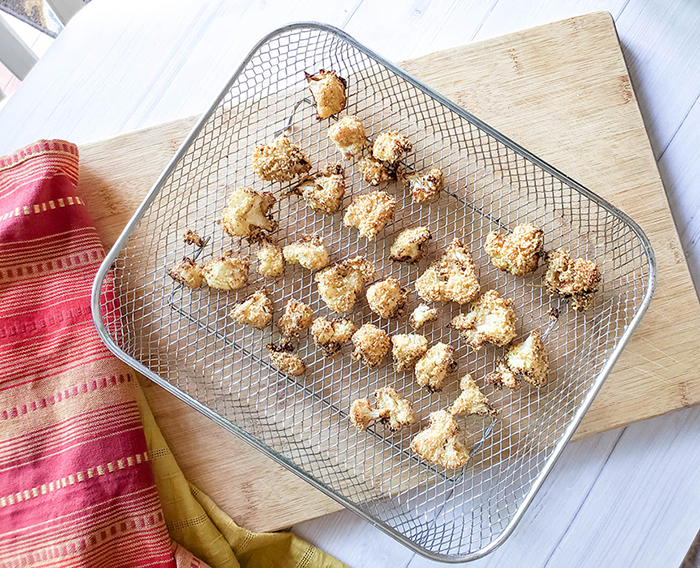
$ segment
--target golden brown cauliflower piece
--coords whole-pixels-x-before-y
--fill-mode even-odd
[[[194,289],[199,288],[203,283],[202,267],[188,257],[184,257],[182,261],[171,267],[167,271],[168,275],[174,280],[179,283]]]
[[[376,186],[382,183],[394,181],[397,180],[396,169],[386,163],[376,159],[371,156],[367,156],[358,160],[359,170],[365,180],[372,186]]]
[[[197,246],[198,248],[202,248],[205,246],[205,242],[203,238],[195,231],[188,229],[183,235],[183,241],[187,244],[191,244]]]
[[[247,298],[244,302],[235,304],[229,315],[235,322],[240,324],[249,325],[257,329],[264,329],[272,321],[273,313],[273,302],[268,292],[263,287]]]
[[[342,111],[346,105],[346,91],[347,83],[345,79],[339,76],[334,70],[326,71],[322,69],[312,75],[305,72],[305,76],[316,105],[318,119],[327,118]]]
[[[515,275],[522,275],[533,272],[537,269],[543,246],[543,230],[528,223],[518,225],[513,229],[512,233],[506,236],[497,231],[493,231],[487,236],[484,247],[492,262],[497,268]]]
[[[329,128],[328,132],[331,139],[346,160],[360,153],[367,140],[365,130],[360,120],[355,116],[344,116]]]
[[[461,438],[462,434],[459,427],[451,414],[443,409],[432,413],[429,417],[430,421],[429,427],[418,433],[411,442],[411,449],[427,461],[452,469],[460,468],[466,465],[470,457],[469,451]]]
[[[339,163],[327,165],[322,172],[305,180],[297,186],[294,192],[300,194],[312,209],[328,214],[332,214],[336,212],[340,209],[345,191],[344,169]]]
[[[298,337],[304,331],[310,327],[312,323],[313,313],[310,307],[304,303],[291,298],[287,303],[284,313],[277,323],[280,332],[286,337]]]
[[[403,314],[403,310],[407,301],[408,293],[400,284],[396,278],[392,277],[389,277],[370,286],[366,292],[366,296],[370,309],[383,318],[390,318],[399,317]]]
[[[372,151],[373,157],[387,163],[392,167],[396,167],[403,158],[406,153],[412,151],[412,145],[408,139],[404,136],[395,131],[379,133],[373,145]]]
[[[319,317],[312,323],[311,332],[315,344],[324,351],[326,355],[332,355],[338,352],[342,347],[346,343],[350,340],[356,329],[352,321],[342,318],[329,321],[323,317]]]
[[[309,160],[296,144],[291,143],[287,135],[283,133],[275,138],[271,143],[257,145],[253,154],[253,168],[255,172],[263,181],[289,182],[297,176],[307,173],[311,170],[311,164]]]
[[[394,363],[394,367],[397,372],[406,372],[413,369],[418,360],[426,354],[428,347],[428,341],[424,336],[417,334],[399,334],[391,337],[393,347],[392,352]]]
[[[411,191],[412,198],[414,202],[420,204],[437,199],[444,186],[443,172],[437,168],[432,168],[426,173],[416,173],[403,176],[403,182],[405,187]]]
[[[438,315],[437,309],[431,307],[426,304],[421,304],[416,307],[409,318],[409,322],[412,327],[417,330],[419,329],[428,322],[436,320]]]
[[[352,342],[355,348],[350,356],[354,360],[359,360],[365,365],[369,367],[373,367],[377,366],[388,352],[391,346],[391,342],[388,336],[383,330],[372,324],[364,324],[352,337]]]
[[[453,347],[443,343],[438,343],[428,350],[415,365],[415,373],[418,384],[425,387],[432,392],[441,391],[443,382],[447,375],[456,369],[457,365],[453,357],[454,351]]]
[[[391,431],[397,431],[402,427],[413,423],[415,418],[410,402],[399,395],[396,390],[390,387],[384,387],[373,393],[376,400],[376,408],[372,408],[368,399],[358,399],[352,403],[350,411],[350,420],[358,430],[363,431],[376,419],[388,424]]]
[[[360,195],[353,199],[344,216],[343,220],[343,224],[348,227],[353,227],[358,229],[361,236],[369,240],[374,240],[376,236],[394,216],[396,205],[396,200],[387,193],[382,191],[376,191],[371,193]]]
[[[549,359],[544,345],[538,331],[532,331],[526,340],[509,348],[506,352],[504,359],[500,359],[497,364],[497,372],[489,376],[487,380],[499,387],[506,386],[511,389],[517,389],[520,385],[520,380],[524,380],[538,388],[544,386],[547,382],[547,377],[549,369]]]
[[[455,239],[438,261],[431,264],[415,282],[415,288],[419,296],[425,300],[446,302],[451,301],[461,304],[471,302],[479,296],[480,288],[473,262],[469,253],[460,239]]]
[[[206,263],[202,270],[202,274],[208,286],[212,288],[224,290],[234,290],[239,289],[246,285],[248,277],[248,272],[250,261],[247,257],[242,257],[238,255],[228,255],[228,254],[217,259],[213,259]]]
[[[358,295],[362,290],[364,284],[370,282],[374,275],[374,268],[370,262],[361,257],[354,257],[318,272],[315,276],[319,294],[329,308],[334,311],[342,313],[349,311],[354,305]]]
[[[227,206],[222,217],[222,225],[225,231],[231,236],[256,236],[262,231],[272,231],[278,226],[269,212],[277,199],[270,193],[265,191],[259,192],[249,188],[238,188],[227,198]]]
[[[591,304],[602,278],[600,271],[594,262],[581,258],[572,259],[567,249],[560,248],[546,255],[547,270],[545,276],[545,287],[550,294],[555,294],[565,298],[571,298],[573,310],[582,311],[588,308]]]
[[[461,394],[459,396],[448,409],[452,415],[463,414],[474,415],[492,415],[496,413],[488,399],[481,391],[471,375],[467,374],[460,381]]]
[[[287,262],[293,264],[299,264],[303,267],[309,270],[317,270],[326,267],[330,260],[328,252],[321,238],[315,235],[314,236],[304,235],[301,240],[284,247],[283,252],[284,257]]]
[[[275,278],[281,276],[284,271],[284,257],[282,251],[274,239],[268,236],[261,236],[257,239],[258,247],[255,252],[258,262],[258,273],[264,277],[269,278]]]
[[[279,346],[271,343],[268,347],[270,358],[275,367],[282,372],[292,376],[300,376],[305,373],[306,367],[303,361],[298,355],[293,353],[293,349],[290,344],[286,344]]]
[[[511,342],[516,335],[515,326],[516,316],[512,307],[513,301],[509,299],[503,299],[494,289],[484,293],[471,307],[469,313],[457,315],[451,322],[451,326],[459,330],[466,343],[478,351],[486,342],[498,346],[504,346]]]
[[[427,227],[417,227],[402,230],[396,238],[390,249],[389,259],[400,262],[414,263],[422,258],[424,250],[424,246],[432,237],[431,233]]]

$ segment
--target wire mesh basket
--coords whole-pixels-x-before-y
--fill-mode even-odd
[[[583,416],[651,300],[655,278],[654,256],[645,234],[627,216],[335,28],[314,23],[289,24],[265,37],[252,51],[179,150],[102,264],[93,289],[93,314],[100,335],[114,353],[148,377],[422,555],[445,561],[464,561],[480,557],[498,546],[511,532]],[[492,372],[503,348],[470,349],[446,323],[466,308],[453,304],[440,305],[440,318],[421,329],[431,345],[440,341],[453,345],[458,366],[441,392],[429,393],[417,385],[412,374],[396,374],[389,360],[370,370],[349,358],[349,345],[333,357],[324,356],[307,336],[300,338],[297,351],[308,367],[304,377],[288,377],[270,365],[265,346],[280,339],[273,325],[262,331],[236,325],[227,315],[232,305],[263,285],[273,295],[277,320],[288,298],[307,302],[316,316],[333,316],[319,297],[310,271],[288,264],[282,278],[265,280],[252,269],[247,286],[236,292],[183,288],[167,277],[166,269],[193,251],[181,241],[184,230],[195,229],[208,240],[200,261],[232,248],[252,254],[246,241],[233,241],[218,225],[229,191],[238,186],[272,191],[276,196],[277,240],[287,244],[308,233],[322,236],[334,262],[359,254],[375,264],[377,280],[392,275],[410,290],[408,313],[419,303],[412,282],[457,237],[471,250],[483,290],[494,289],[515,302],[519,338],[536,329],[544,332],[551,368],[549,384],[541,389],[499,390],[484,386],[484,377]],[[387,128],[409,137],[415,148],[403,162],[404,169],[420,171],[435,166],[444,172],[446,190],[436,202],[419,207],[398,183],[385,188],[397,199],[396,217],[373,242],[342,226],[342,211],[330,216],[308,209],[298,197],[287,195],[290,184],[264,183],[252,173],[252,148],[286,130],[318,169],[341,158],[326,133],[336,118],[318,120],[303,73],[332,68],[348,81],[348,104],[343,114],[358,115],[371,138]],[[482,249],[487,234],[494,229],[508,230],[525,221],[544,228],[547,251],[562,246],[597,263],[604,277],[592,307],[582,315],[543,291],[541,270],[521,278],[495,269]],[[453,472],[422,461],[408,449],[411,439],[426,423],[429,412],[447,407],[458,394],[459,377],[468,372],[479,382],[499,412],[498,419],[461,418],[462,426],[471,433],[472,457],[467,467]],[[380,424],[358,433],[348,421],[348,410],[353,399],[368,396],[381,386],[392,386],[413,403],[417,423],[394,434]],[[428,226],[433,236],[428,253],[416,266],[389,261],[387,251],[398,231],[418,225]],[[373,322],[389,334],[410,333],[406,318],[381,320],[362,298],[347,316],[358,326]],[[347,186],[343,206],[368,189],[354,160],[344,162]],[[554,307],[561,313],[555,323],[549,318]]]

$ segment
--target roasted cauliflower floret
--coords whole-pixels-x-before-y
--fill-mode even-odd
[[[471,257],[461,240],[455,239],[438,261],[431,264],[415,282],[415,289],[419,296],[425,300],[446,302],[451,301],[461,304],[471,302],[479,296],[480,286],[476,274],[476,270]]]
[[[419,360],[415,366],[415,373],[418,384],[425,387],[432,392],[441,390],[443,382],[447,375],[456,369],[457,365],[453,357],[454,351],[453,347],[443,343],[438,343],[429,349]]]
[[[287,182],[311,170],[311,162],[296,144],[291,143],[287,135],[283,133],[275,138],[271,143],[257,145],[253,154],[253,168],[255,172],[262,180],[267,181]]]
[[[321,317],[314,320],[311,330],[315,345],[322,349],[326,355],[332,355],[338,352],[345,343],[349,342],[356,329],[352,321],[340,318],[329,321],[325,317]]]
[[[293,264],[299,264],[303,267],[309,270],[318,270],[327,266],[330,260],[328,252],[321,238],[317,236],[313,236],[305,235],[297,242],[284,247],[283,252],[284,257],[287,262]]]
[[[360,195],[353,199],[344,216],[343,220],[343,224],[348,227],[353,227],[358,229],[361,236],[369,240],[374,240],[376,236],[394,216],[396,205],[396,200],[387,193],[382,191],[376,191],[371,193]]]
[[[392,352],[394,363],[394,367],[397,372],[406,372],[412,370],[419,359],[424,356],[428,348],[428,341],[424,336],[417,334],[399,334],[391,337],[393,347]]]
[[[431,307],[426,304],[419,304],[413,311],[409,319],[409,322],[412,327],[417,330],[430,321],[433,321],[437,319],[438,313],[437,309]]]
[[[341,313],[347,312],[353,307],[358,295],[363,290],[363,285],[371,281],[374,275],[374,268],[370,262],[361,257],[354,257],[318,272],[315,276],[319,294],[329,308],[334,311]]]
[[[300,194],[311,208],[327,214],[332,214],[338,211],[341,206],[345,191],[344,170],[340,164],[328,164],[324,170],[315,176],[309,178],[298,185],[294,192]]]
[[[509,299],[503,299],[494,289],[484,293],[471,307],[469,313],[457,315],[451,322],[451,326],[459,330],[466,343],[478,351],[486,342],[498,346],[504,346],[511,342],[516,335],[515,326],[516,316],[512,307],[513,301]]]
[[[179,283],[194,289],[199,288],[203,283],[202,267],[188,257],[184,257],[182,261],[171,267],[167,271],[168,275],[174,280]]]
[[[360,153],[363,147],[367,142],[365,130],[360,120],[355,116],[344,116],[329,128],[328,132],[331,139],[346,160]]]
[[[273,313],[273,302],[266,290],[263,288],[258,290],[241,303],[236,303],[228,315],[237,323],[251,326],[257,329],[264,329],[272,321]]]
[[[394,181],[397,179],[396,170],[388,164],[371,156],[366,156],[358,161],[359,170],[366,182],[373,186],[376,186],[382,183]]]
[[[188,229],[183,235],[183,239],[184,243],[194,245],[202,249],[205,245],[205,240],[195,231]]]
[[[392,387],[384,387],[373,393],[376,400],[376,408],[372,408],[368,399],[359,399],[354,401],[350,410],[350,420],[357,429],[361,431],[366,429],[373,421],[378,420],[388,424],[390,430],[397,431],[402,427],[413,423],[415,418],[410,402],[402,397]]]
[[[351,354],[352,360],[359,360],[365,365],[369,367],[373,367],[377,366],[388,352],[391,346],[391,342],[388,336],[383,330],[372,324],[364,324],[352,337],[352,342],[355,348]]]
[[[411,449],[425,460],[452,469],[460,468],[466,465],[470,457],[470,453],[463,441],[461,430],[451,414],[443,409],[432,413],[429,417],[430,421],[429,427],[418,433],[411,442]]]
[[[270,193],[265,191],[259,192],[249,188],[238,188],[227,198],[227,206],[223,214],[222,223],[223,228],[230,236],[235,237],[255,236],[261,231],[273,231],[277,225],[269,212],[277,199]]]
[[[379,133],[373,145],[372,150],[373,157],[386,163],[395,168],[403,158],[406,153],[412,151],[412,145],[408,139],[404,136],[395,131]]]
[[[431,233],[427,227],[416,227],[403,230],[397,236],[390,249],[390,259],[399,262],[414,263],[422,258],[424,250],[424,246],[432,237]]]
[[[492,262],[497,268],[515,275],[522,275],[533,272],[537,269],[543,245],[543,230],[528,223],[518,225],[513,229],[512,233],[506,236],[497,231],[493,231],[487,236],[484,247]]]
[[[248,272],[250,261],[247,257],[242,257],[238,255],[227,255],[208,261],[202,270],[202,274],[208,286],[212,288],[224,290],[235,290],[241,288],[246,285],[248,277]]]
[[[521,379],[539,388],[547,384],[547,377],[549,369],[549,359],[544,345],[538,331],[532,331],[526,340],[509,348],[506,352],[504,359],[499,360],[497,364],[497,371],[488,377],[488,382],[493,383],[497,386],[506,386],[511,389],[519,388]]]
[[[332,70],[326,71],[322,69],[312,75],[304,73],[316,105],[318,119],[327,118],[342,111],[346,105],[346,93],[347,83],[345,79],[337,75],[335,71]]]
[[[258,244],[255,254],[258,260],[258,273],[264,277],[269,278],[275,278],[281,276],[284,271],[284,257],[282,251],[273,238],[267,236],[263,236],[257,240]]]
[[[372,285],[368,289],[366,293],[368,304],[371,310],[383,318],[392,318],[401,316],[407,300],[408,292],[402,287],[397,279],[393,277],[387,277],[387,278]]]
[[[303,332],[310,327],[312,323],[313,313],[310,307],[302,302],[291,299],[287,302],[284,313],[277,323],[280,332],[286,337],[297,337]]]
[[[414,202],[420,204],[437,199],[444,186],[443,172],[437,168],[432,168],[426,173],[416,173],[403,176],[403,182],[405,187],[411,191],[412,198]]]
[[[271,343],[268,347],[270,358],[275,367],[282,372],[292,376],[300,376],[305,373],[306,367],[302,359],[297,354],[293,353],[293,349],[291,345],[287,344],[280,346]]]
[[[488,399],[481,391],[471,375],[467,374],[460,381],[460,385],[461,393],[449,408],[449,412],[453,415],[462,414],[475,415],[492,415],[496,413]]]
[[[549,293],[558,295],[564,298],[571,298],[573,310],[582,311],[588,308],[591,304],[602,278],[600,271],[594,262],[581,258],[572,259],[567,249],[560,248],[546,254],[547,268],[544,281],[546,289]]]

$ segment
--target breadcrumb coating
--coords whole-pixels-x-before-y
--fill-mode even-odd
[[[430,421],[429,427],[418,433],[411,442],[411,449],[425,460],[451,469],[461,468],[467,464],[470,457],[470,453],[463,441],[461,430],[452,415],[444,409],[431,413],[429,417]]]
[[[332,70],[326,71],[322,69],[312,75],[304,73],[316,105],[318,119],[327,118],[342,111],[346,105],[346,93],[347,83],[345,79],[337,75],[335,71]]]
[[[202,267],[188,257],[184,257],[182,261],[171,267],[167,271],[168,275],[174,280],[179,283],[194,289],[199,288],[203,283]]]
[[[309,270],[318,270],[327,266],[330,260],[328,252],[321,238],[315,235],[304,235],[301,240],[284,247],[283,254],[286,261],[291,264],[299,264],[303,267]]]
[[[543,246],[543,230],[531,223],[517,225],[509,235],[505,236],[497,231],[493,231],[487,236],[484,247],[486,252],[491,258],[493,264],[501,270],[506,271],[514,275],[523,275],[537,270]]]
[[[407,372],[414,368],[418,360],[427,352],[428,346],[428,341],[424,336],[417,334],[399,334],[391,337],[393,347],[392,352],[394,363],[394,367],[397,372]]]
[[[511,347],[507,350],[504,359],[498,360],[496,372],[488,377],[487,381],[499,387],[505,386],[514,390],[519,388],[521,379],[538,388],[544,386],[548,381],[549,361],[544,344],[541,339],[539,332],[533,330],[524,341]]]
[[[300,376],[305,373],[306,367],[303,361],[298,355],[293,353],[293,349],[291,345],[287,344],[280,346],[271,343],[268,347],[270,358],[273,365],[282,372],[292,376]]]
[[[409,318],[409,322],[412,327],[417,330],[427,323],[436,320],[438,315],[438,310],[429,306],[426,304],[421,304],[416,307]]]
[[[414,263],[421,259],[423,255],[425,246],[431,239],[432,235],[430,231],[427,227],[407,228],[399,233],[393,243],[390,249],[390,259],[399,262]]]
[[[397,131],[379,133],[373,145],[372,151],[373,157],[389,164],[390,166],[395,167],[403,158],[406,153],[412,151],[412,145],[406,136],[400,135]]]
[[[396,207],[396,200],[386,192],[382,191],[377,191],[355,197],[345,213],[343,220],[343,224],[348,227],[353,227],[358,229],[361,236],[369,240],[374,240],[379,232],[393,219]]]
[[[236,188],[227,199],[227,206],[222,217],[222,225],[225,231],[232,237],[240,236],[241,237],[258,235],[262,231],[272,231],[278,226],[269,212],[277,199],[270,193],[265,191],[260,192],[249,188]]]
[[[388,424],[390,430],[395,431],[414,422],[415,418],[410,402],[399,395],[396,390],[390,387],[384,387],[373,393],[376,400],[376,408],[372,408],[368,399],[358,399],[352,403],[350,411],[350,420],[358,430],[363,431],[374,421],[379,420]]]
[[[277,325],[283,336],[288,337],[297,337],[303,332],[310,327],[312,323],[313,313],[310,307],[304,303],[291,298],[287,303],[282,317],[278,320]]]
[[[345,192],[345,187],[344,170],[341,164],[336,163],[327,165],[322,172],[305,180],[298,185],[294,192],[300,194],[312,209],[328,214],[332,214],[336,212],[340,209]]]
[[[403,176],[404,186],[411,191],[412,198],[414,202],[420,204],[432,201],[438,198],[440,193],[444,187],[444,180],[442,171],[437,168],[432,168],[426,173],[416,173]]]
[[[449,412],[453,415],[461,414],[474,415],[492,415],[496,413],[488,399],[482,392],[471,376],[467,373],[460,381],[460,388],[461,392],[459,396],[449,408]]]
[[[471,257],[461,240],[455,239],[438,261],[431,264],[421,276],[415,281],[415,289],[419,296],[425,300],[446,302],[451,301],[461,304],[471,302],[479,296],[480,286],[476,274],[476,270]]]
[[[217,259],[213,259],[206,263],[202,270],[202,274],[208,286],[212,288],[224,290],[234,290],[239,289],[246,285],[248,278],[248,272],[250,264],[250,260],[246,257],[242,257],[238,255],[226,255]]]
[[[545,259],[547,266],[545,277],[545,287],[550,294],[555,294],[565,298],[571,298],[574,311],[583,311],[591,305],[594,295],[602,279],[600,271],[594,262],[581,258],[571,259],[570,253],[563,247],[547,254]]]
[[[367,141],[365,129],[360,120],[355,116],[344,116],[329,128],[328,132],[331,139],[346,160],[360,153]]]
[[[334,311],[341,313],[347,312],[353,307],[358,295],[366,283],[370,282],[374,275],[374,268],[372,264],[362,257],[358,256],[326,268],[315,275],[315,280],[317,284],[319,294],[329,308]]]
[[[256,147],[253,154],[253,168],[255,172],[263,181],[289,182],[297,176],[307,173],[311,170],[311,162],[298,146],[290,142],[288,136],[283,133],[267,144],[261,144]]]
[[[258,273],[264,277],[269,278],[275,278],[281,276],[284,271],[284,257],[281,249],[273,238],[266,236],[262,236],[257,239],[258,247],[255,252],[258,262]]]
[[[415,371],[416,379],[418,384],[427,388],[432,392],[440,391],[447,375],[456,369],[457,365],[453,357],[454,351],[453,347],[444,343],[438,343],[427,351],[415,365]]]
[[[311,332],[316,346],[322,349],[326,355],[332,355],[336,353],[341,349],[343,345],[349,342],[356,329],[352,321],[341,318],[330,321],[323,317],[315,319],[311,328]]]
[[[358,166],[359,170],[366,182],[373,186],[388,182],[395,181],[397,178],[396,170],[384,162],[378,160],[371,156],[367,156],[358,160]]]
[[[369,367],[373,367],[377,366],[388,352],[391,346],[391,342],[388,336],[383,330],[372,324],[364,324],[352,337],[352,342],[355,348],[350,356],[354,360],[359,360],[365,365]]]
[[[398,280],[392,276],[387,278],[372,285],[368,289],[366,293],[368,304],[371,310],[383,318],[391,318],[400,317],[403,313],[408,297],[408,293],[406,289],[402,288]]]
[[[268,292],[263,287],[247,298],[244,302],[235,304],[229,315],[235,322],[240,324],[249,325],[257,329],[264,329],[272,321],[273,313],[273,302]]]
[[[516,334],[515,328],[516,316],[512,307],[513,301],[509,299],[503,299],[495,290],[488,290],[471,306],[469,313],[457,315],[451,322],[451,326],[459,330],[466,343],[478,351],[486,342],[498,346],[504,346],[511,342]]]
[[[184,243],[189,244],[195,245],[199,248],[203,248],[205,246],[205,242],[203,238],[195,231],[188,229],[183,235],[183,239]]]

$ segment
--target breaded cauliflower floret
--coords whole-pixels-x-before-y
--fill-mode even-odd
[[[513,229],[512,233],[506,236],[497,231],[493,231],[487,236],[484,247],[492,262],[497,268],[515,275],[523,275],[537,270],[543,244],[543,230],[529,223],[518,225]]]
[[[515,326],[516,316],[512,307],[513,301],[509,299],[503,299],[494,289],[484,293],[471,307],[469,313],[457,315],[451,322],[451,326],[459,330],[466,343],[478,351],[486,342],[498,346],[504,346],[511,342],[516,335]]]
[[[339,76],[334,70],[326,71],[322,69],[312,75],[305,72],[305,76],[316,105],[318,119],[327,118],[342,111],[346,105],[346,93],[347,83],[345,79]]]
[[[372,324],[364,324],[352,337],[352,342],[355,348],[350,356],[354,360],[359,360],[365,365],[369,367],[373,367],[377,366],[388,352],[391,346],[391,342],[388,336],[383,330]]]
[[[390,132],[384,132],[378,135],[373,145],[372,152],[374,158],[385,162],[394,168],[401,161],[406,153],[412,151],[412,145],[408,139],[404,136],[395,131]]]
[[[476,270],[471,257],[461,240],[455,239],[438,261],[431,264],[421,276],[415,281],[415,289],[419,296],[425,300],[446,302],[451,301],[461,304],[471,302],[479,296],[480,286],[476,274]]]
[[[312,323],[313,313],[310,307],[302,302],[291,299],[287,302],[284,313],[277,323],[280,332],[286,337],[298,337],[304,331],[310,327]]]
[[[432,392],[441,390],[443,382],[447,375],[456,369],[457,365],[453,357],[454,351],[453,347],[443,343],[438,343],[428,350],[415,365],[415,370],[416,380],[418,384],[427,388]]]
[[[365,130],[360,120],[355,116],[344,116],[328,129],[328,135],[346,160],[360,153],[367,140]]]
[[[487,380],[499,387],[506,386],[511,389],[517,389],[520,385],[520,380],[524,380],[538,388],[546,384],[549,367],[549,358],[538,331],[532,331],[526,340],[509,348],[506,352],[504,359],[500,359],[497,364],[497,372],[489,376]]]
[[[354,257],[325,269],[317,273],[315,278],[320,296],[331,310],[341,313],[347,312],[353,307],[358,295],[362,291],[363,285],[371,281],[374,275],[374,268],[370,262],[361,257]]]
[[[391,431],[397,431],[402,427],[413,423],[415,419],[410,402],[402,397],[392,387],[384,387],[373,393],[376,400],[376,408],[372,408],[368,399],[359,399],[354,401],[350,410],[350,420],[357,429],[361,431],[366,429],[373,421],[378,420],[388,424]]]
[[[416,307],[409,318],[409,322],[412,327],[417,330],[419,329],[428,322],[436,320],[438,315],[437,309],[431,307],[426,304],[421,304]]]
[[[449,408],[449,412],[453,415],[461,414],[476,415],[492,415],[496,413],[488,399],[481,391],[471,375],[467,374],[460,381],[460,385],[461,393]]]
[[[411,443],[411,449],[427,461],[453,469],[460,468],[466,465],[470,457],[470,453],[463,441],[460,429],[452,415],[443,409],[429,414],[430,425],[415,436]]]
[[[582,311],[588,308],[591,304],[602,278],[600,271],[594,262],[581,258],[572,259],[567,249],[560,248],[546,255],[547,270],[545,276],[545,287],[550,294],[555,294],[565,298],[571,298],[574,311]]]
[[[444,186],[443,172],[437,168],[432,168],[426,173],[416,173],[403,176],[404,186],[411,191],[412,198],[414,202],[420,204],[437,199]]]
[[[349,342],[356,329],[352,321],[340,318],[329,321],[323,317],[319,317],[312,323],[311,332],[315,344],[324,351],[326,355],[332,355],[338,352],[345,343]]]
[[[311,208],[327,214],[332,214],[336,212],[340,209],[345,191],[344,170],[340,163],[328,164],[324,170],[315,176],[309,178],[298,185],[294,192],[300,194]]]
[[[255,236],[261,231],[273,231],[278,224],[273,219],[269,212],[277,199],[270,193],[265,191],[259,192],[249,188],[238,188],[227,198],[227,206],[222,217],[222,225],[225,231],[231,236]]]
[[[424,250],[424,246],[432,237],[431,233],[427,227],[416,227],[403,230],[396,237],[390,249],[390,259],[399,262],[414,263],[422,258]]]
[[[353,227],[358,229],[361,236],[369,240],[374,240],[377,234],[384,228],[387,223],[393,219],[396,207],[396,200],[387,193],[382,191],[376,191],[371,193],[360,195],[353,199],[344,216],[343,220],[343,224],[348,227]]]
[[[424,336],[417,334],[399,334],[391,337],[393,347],[392,352],[394,363],[394,367],[397,372],[406,372],[413,369],[418,360],[427,352],[428,342]]]
[[[240,324],[249,325],[257,329],[264,329],[272,321],[273,313],[273,303],[267,291],[263,287],[247,298],[244,302],[235,304],[229,315],[235,322]]]
[[[239,289],[246,285],[248,277],[248,272],[250,261],[247,257],[242,257],[238,255],[226,255],[217,259],[213,259],[206,263],[202,270],[202,274],[208,286],[212,288],[224,290],[234,290]]]
[[[393,277],[389,277],[370,286],[366,292],[366,296],[370,309],[383,318],[390,318],[399,317],[403,314],[403,310],[407,301],[408,293],[406,289],[402,288],[398,280]]]
[[[188,257],[184,257],[182,261],[171,267],[167,271],[168,275],[174,280],[179,283],[194,289],[199,288],[203,283],[202,267]]]
[[[271,143],[257,145],[253,154],[253,168],[255,172],[262,180],[282,182],[290,181],[299,175],[305,174],[311,170],[311,162],[296,144],[291,143],[287,135],[283,133],[275,138]]]
[[[269,278],[275,278],[281,276],[284,271],[284,257],[282,251],[273,238],[267,236],[263,236],[257,239],[258,247],[255,253],[258,260],[258,273],[264,277]]]
[[[366,182],[373,186],[377,186],[381,183],[395,181],[397,177],[396,173],[396,169],[386,163],[376,159],[372,156],[367,156],[358,160],[359,170]]]
[[[188,229],[183,235],[183,241],[187,244],[192,244],[202,249],[205,245],[205,240],[195,231]]]
[[[303,267],[309,270],[318,270],[327,266],[330,260],[328,252],[321,238],[315,235],[314,236],[304,235],[301,240],[284,247],[283,252],[284,257],[287,262],[293,264],[299,264]]]
[[[303,361],[298,355],[293,353],[293,349],[291,345],[287,344],[280,346],[271,343],[267,348],[273,365],[282,372],[292,376],[300,376],[305,373],[306,367]]]

